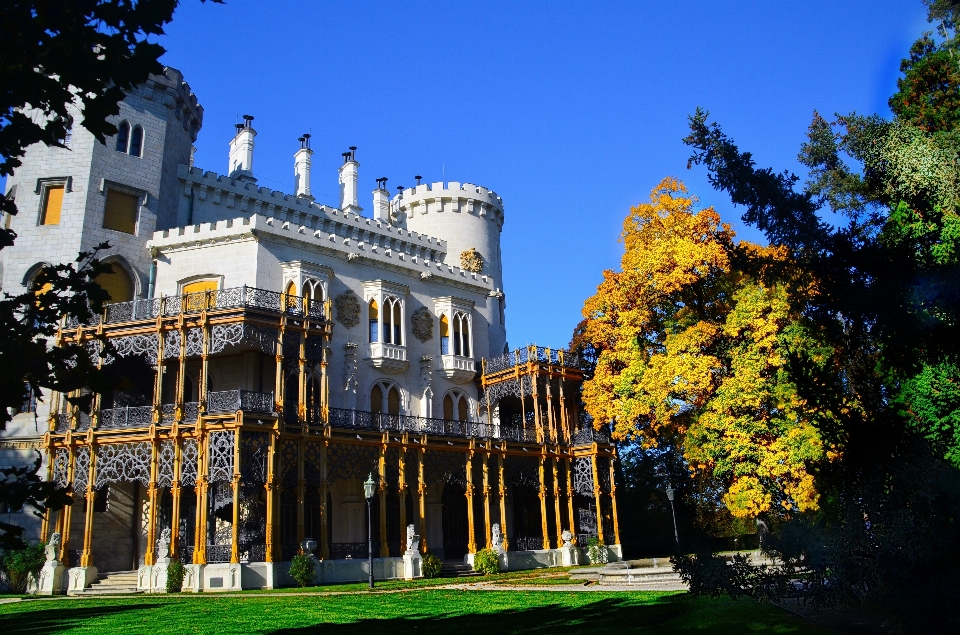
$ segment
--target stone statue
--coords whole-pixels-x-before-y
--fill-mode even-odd
[[[300,547],[301,552],[305,554],[312,555],[317,547],[317,542],[310,538],[307,538],[301,542]]]
[[[58,560],[59,550],[61,542],[61,536],[59,532],[55,532],[51,536],[49,540],[46,544],[44,550],[46,562],[55,562]]]
[[[503,548],[501,531],[499,523],[494,523],[491,528],[492,538],[492,549],[496,552],[501,553],[505,550]]]
[[[407,525],[406,551],[409,553],[414,553],[418,552],[419,548],[420,536],[415,534],[415,526],[412,524]]]
[[[561,537],[563,541],[563,547],[571,547],[572,545],[573,534],[568,530],[563,530]]]
[[[164,559],[169,557],[169,549],[171,541],[171,528],[164,528],[161,532],[157,546],[158,558]]]

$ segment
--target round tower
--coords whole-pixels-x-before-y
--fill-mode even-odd
[[[446,264],[469,269],[470,264],[476,264],[472,249],[479,255],[482,261],[481,273],[491,277],[497,290],[502,289],[502,267],[500,249],[500,237],[504,219],[502,199],[494,192],[483,187],[468,183],[448,182],[439,182],[431,184],[423,184],[404,190],[391,200],[391,214],[396,224],[410,230],[447,241]]]

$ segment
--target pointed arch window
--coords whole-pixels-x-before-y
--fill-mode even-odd
[[[402,396],[399,387],[393,382],[386,380],[380,380],[373,385],[370,395],[370,412],[392,415],[399,415],[401,410]]]
[[[449,348],[450,340],[450,329],[449,320],[446,315],[441,315],[440,320],[440,337],[441,355],[446,355],[450,354]]]
[[[463,391],[456,389],[450,391],[444,396],[443,403],[443,419],[453,421],[466,422],[470,420],[470,403],[469,399]]]
[[[368,307],[369,327],[369,339],[371,343],[379,342],[379,311],[377,303],[375,299],[371,299]]]
[[[138,125],[133,128],[130,141],[129,154],[133,156],[139,157],[142,155],[143,135],[143,128]]]
[[[402,304],[398,298],[391,296],[384,297],[383,334],[383,341],[386,343],[401,346],[403,345],[402,310]]]
[[[115,148],[117,152],[127,153],[130,134],[130,126],[128,122],[124,121],[118,126],[118,133],[116,139],[116,144]]]
[[[471,357],[470,334],[470,319],[467,314],[460,312],[455,312],[453,322],[453,338],[454,354],[460,356],[467,357]]]

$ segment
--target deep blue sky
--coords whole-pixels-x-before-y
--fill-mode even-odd
[[[368,208],[375,177],[388,176],[391,190],[421,174],[426,182],[448,180],[483,184],[503,196],[506,218],[502,240],[510,344],[566,345],[586,297],[594,292],[604,268],[618,267],[622,248],[617,241],[624,215],[665,175],[677,175],[740,230],[739,212],[708,186],[703,169],[687,170],[686,118],[701,105],[762,165],[799,170],[795,157],[814,109],[826,114],[851,111],[888,113],[887,98],[895,90],[899,61],[922,31],[929,29],[921,0],[669,2],[341,2],[228,0],[226,6],[184,0],[161,43],[169,50],[162,61],[181,70],[206,110],[195,162],[206,170],[226,171],[228,142],[238,115],[253,114],[258,132],[254,169],[262,185],[291,191],[296,137],[310,130],[314,141],[313,193],[324,203],[337,204],[336,170],[348,145],[359,146],[362,205]],[[739,235],[759,239],[749,228]]]

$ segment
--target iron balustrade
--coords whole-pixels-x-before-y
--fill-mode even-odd
[[[90,413],[86,413],[82,412],[78,412],[78,420],[77,431],[83,431],[87,430],[91,427],[92,421]]]
[[[161,425],[171,425],[175,419],[176,413],[176,404],[161,404]]]
[[[55,433],[66,433],[70,429],[72,421],[72,415],[69,413],[57,413],[55,417]]]
[[[343,428],[360,430],[404,432],[445,436],[487,438],[509,440],[521,442],[537,442],[536,430],[532,428],[493,425],[480,422],[467,422],[407,415],[397,415],[346,409],[329,408],[329,425],[336,428]]]
[[[531,362],[551,364],[572,368],[579,368],[580,362],[580,354],[575,351],[569,351],[561,349],[549,349],[538,346],[528,346],[497,357],[484,360],[485,373],[489,374]]]
[[[263,413],[268,414],[274,412],[274,397],[272,392],[264,393],[242,390],[231,390],[207,393],[207,412],[218,413],[241,411],[255,413]]]
[[[609,433],[591,428],[584,428],[575,432],[573,436],[573,446],[589,445],[595,442],[602,444],[611,444],[611,439]]]
[[[591,539],[597,539],[598,537],[596,533],[591,534],[589,533],[582,534],[578,533],[576,536],[576,542],[579,547],[583,548],[587,548],[588,544]]]
[[[542,550],[544,547],[544,541],[542,536],[527,537],[519,536],[510,540],[510,548],[514,551],[521,551]]]
[[[368,542],[356,542],[354,543],[331,543],[330,550],[331,559],[366,559],[368,555]],[[379,542],[373,544],[373,557],[379,557]]]
[[[198,313],[205,310],[240,308],[251,308],[269,312],[321,320],[325,318],[323,301],[309,300],[302,297],[251,287],[243,287],[206,291],[149,299],[142,299],[106,305],[103,314],[94,315],[84,326],[89,326],[145,320],[153,320],[160,316],[173,317],[183,314]],[[66,328],[77,328],[79,321],[71,317],[65,321]]]
[[[188,402],[184,404],[183,422],[194,422],[198,420],[199,416],[199,402]]]
[[[212,545],[208,544],[206,548],[206,561],[209,563],[229,563],[231,560],[232,545],[228,544],[224,545]]]
[[[119,429],[135,427],[146,427],[153,423],[153,406],[127,406],[119,408],[105,409],[100,410],[99,429]]]

